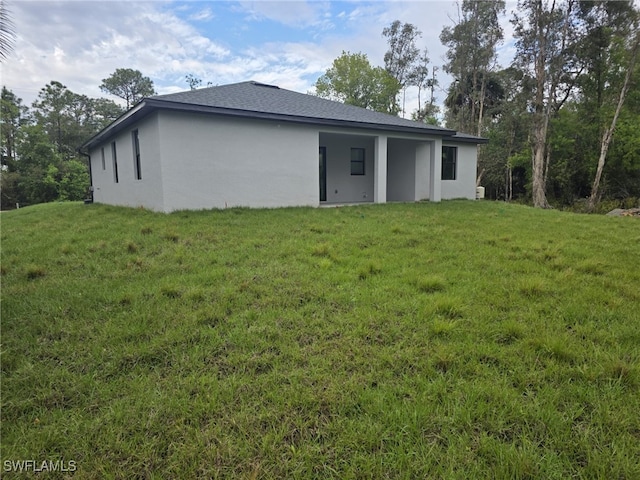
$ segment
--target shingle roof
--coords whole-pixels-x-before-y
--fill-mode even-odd
[[[300,93],[252,81],[244,82],[152,97],[148,100],[198,107],[207,107],[242,112],[248,115],[262,114],[315,123],[343,123],[372,127],[428,132],[443,135],[453,135],[456,131],[405,119],[399,117],[329,100],[312,95]]]
[[[157,96],[146,98],[110,125],[84,144],[81,148],[89,148],[119,130],[128,126],[155,109],[169,109],[215,113],[224,115],[268,119],[320,125],[374,129],[446,136],[454,141],[477,143],[485,143],[486,139],[457,133],[453,130],[404,119],[399,117],[325,99],[312,95],[300,93],[253,81],[244,82]]]

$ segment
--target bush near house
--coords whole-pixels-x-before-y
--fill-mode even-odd
[[[490,202],[453,201],[440,203],[370,205],[345,208],[207,211],[158,214],[143,210],[71,203],[38,205],[2,214],[2,465],[7,476],[7,460],[72,461],[78,478],[639,478],[640,410],[640,223],[637,219],[579,215]]]

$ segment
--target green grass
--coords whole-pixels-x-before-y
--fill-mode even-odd
[[[143,210],[79,204],[49,204],[2,213],[2,361],[1,460],[75,460],[75,478],[456,478],[564,478],[640,479],[640,220],[581,215],[489,202],[452,201],[439,204],[392,204],[320,209],[233,210],[156,214]]]

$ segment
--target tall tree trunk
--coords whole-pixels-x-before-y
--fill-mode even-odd
[[[483,119],[484,107],[484,102],[486,83],[486,70],[483,75],[483,78],[481,83],[480,100],[477,128],[477,136],[481,136],[482,132]]]
[[[640,34],[636,34],[628,69],[627,70],[614,115],[610,125],[604,132],[601,143],[601,148],[595,178],[592,187],[587,207],[590,212],[594,210],[599,200],[599,190],[603,169],[605,164],[609,146],[613,136],[617,121],[628,91],[637,56],[640,40]]]

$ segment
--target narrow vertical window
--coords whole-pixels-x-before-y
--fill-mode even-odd
[[[457,166],[457,147],[443,146],[442,149],[442,163],[441,180],[456,180]]]
[[[112,154],[113,168],[114,178],[114,182],[117,183],[119,182],[118,175],[117,153],[116,150],[116,143],[115,141],[111,143]]]
[[[351,163],[350,161],[351,169],[351,175],[365,175],[365,148],[351,148]]]
[[[102,169],[103,171],[106,170],[106,165],[105,156],[104,147],[102,147],[101,150],[101,155]]]
[[[142,179],[141,169],[140,150],[138,130],[134,130],[132,133],[133,150],[134,160],[134,171],[135,179],[140,180]]]

